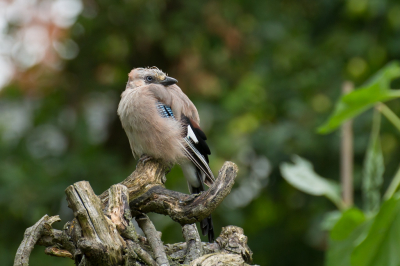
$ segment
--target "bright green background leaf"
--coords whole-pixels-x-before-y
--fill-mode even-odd
[[[343,240],[347,238],[352,232],[355,228],[365,221],[365,217],[364,213],[360,210],[356,208],[352,208],[347,210],[342,214],[342,216],[335,225],[332,230],[330,234],[331,239],[334,240]]]
[[[304,159],[299,156],[295,155],[293,158],[294,164],[286,163],[281,164],[281,173],[285,180],[290,184],[296,188],[306,193],[317,196],[325,196],[328,198],[340,208],[342,208],[342,203],[340,195],[340,186],[335,182],[324,178],[320,176],[314,172],[312,164],[308,161]]]
[[[400,197],[397,195],[383,203],[379,212],[375,218],[367,236],[361,244],[355,248],[351,257],[351,264],[357,266],[375,266],[379,265],[390,266],[396,266],[400,265],[400,252],[398,251],[400,246]]]
[[[326,213],[325,214],[322,221],[321,222],[320,226],[322,230],[326,231],[330,231],[336,224],[342,216],[342,212],[338,210],[334,210]]]
[[[383,102],[400,97],[400,91],[390,89],[390,82],[394,79],[400,77],[400,63],[396,61],[388,64],[378,72],[362,87],[346,95],[342,96],[336,105],[334,112],[331,116],[328,121],[318,128],[318,132],[323,134],[330,133],[338,127],[345,121],[358,115],[379,102]]]
[[[345,211],[340,219],[334,227],[330,233],[329,248],[326,255],[326,259],[325,266],[350,266],[350,260],[353,249],[357,244],[364,236],[369,228],[372,222],[366,220],[363,212],[355,208],[353,208]]]
[[[383,175],[385,168],[383,155],[380,140],[380,123],[381,121],[379,112],[376,110],[374,111],[373,124],[369,144],[366,154],[364,165],[363,174],[363,185],[362,183],[364,209],[368,212],[374,212],[379,210],[381,197],[380,193],[380,189],[383,182]]]

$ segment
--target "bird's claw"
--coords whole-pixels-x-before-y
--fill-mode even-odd
[[[144,164],[150,160],[153,159],[151,156],[146,155],[142,155],[139,160],[140,162]]]

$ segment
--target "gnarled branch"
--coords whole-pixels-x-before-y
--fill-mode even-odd
[[[14,266],[29,266],[29,258],[32,251],[35,245],[39,239],[43,236],[51,236],[51,224],[56,221],[60,221],[59,215],[50,217],[46,214],[34,225],[26,229],[24,234],[24,238],[17,251],[16,256],[14,262]]]
[[[139,162],[136,170],[125,180],[120,183],[128,186],[130,205],[133,217],[142,213],[146,213],[153,212],[170,216],[175,221],[183,225],[198,222],[209,216],[230,192],[235,180],[238,169],[234,163],[230,162],[225,162],[219,173],[218,177],[213,185],[206,191],[198,195],[191,195],[169,190],[164,187],[165,177],[163,173],[169,168],[155,160],[151,160],[144,163]],[[109,193],[107,191],[99,196],[102,201],[104,206],[108,206]]]
[[[89,258],[93,265],[119,265],[122,261],[122,251],[126,246],[125,242],[119,234],[114,223],[103,214],[101,202],[95,194],[87,181],[82,181],[70,186],[66,189],[67,199],[70,208],[74,211],[74,215],[81,225],[83,237],[77,243],[79,248],[84,252],[85,256]]]
[[[63,230],[51,229],[51,223],[54,219],[45,216],[36,224],[28,229],[23,242],[16,256],[16,266],[28,265],[29,255],[35,244],[46,246],[46,254],[74,259],[76,264],[81,266],[106,265],[177,265],[184,264],[208,266],[217,263],[235,263],[243,265],[251,260],[251,252],[247,245],[247,239],[243,234],[243,229],[233,226],[225,227],[215,243],[201,243],[196,226],[192,224],[208,216],[222,201],[229,193],[232,188],[237,171],[236,165],[230,162],[226,162],[220,171],[217,180],[207,191],[197,195],[189,195],[164,189],[165,174],[169,167],[156,160],[150,160],[144,162],[140,161],[136,169],[129,177],[119,184],[115,185],[99,196],[95,195],[88,182],[84,181],[76,183],[66,189],[67,198],[70,208],[74,211],[75,219],[65,225]],[[183,226],[183,234],[186,242],[169,245],[163,245],[160,236],[149,219],[143,213],[154,212],[168,215]],[[136,217],[147,238],[137,234],[131,221],[132,215]]]
[[[186,243],[186,252],[185,257],[184,264],[188,264],[192,261],[200,257],[203,253],[201,241],[196,225],[197,224],[187,224],[182,227],[182,229],[183,235],[185,239]]]
[[[136,218],[136,222],[137,220],[138,224],[145,234],[153,251],[157,264],[161,266],[169,266],[169,264],[165,251],[164,247],[161,241],[161,237],[158,232],[155,228],[153,224],[147,216],[148,215],[141,215],[137,217]]]

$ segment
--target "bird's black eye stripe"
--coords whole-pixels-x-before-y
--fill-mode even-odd
[[[153,77],[151,76],[147,76],[145,77],[146,81],[150,82],[153,81]]]

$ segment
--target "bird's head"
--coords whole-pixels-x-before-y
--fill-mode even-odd
[[[166,86],[172,85],[177,83],[178,81],[172,77],[168,77],[164,72],[155,67],[150,67],[152,68],[136,68],[132,70],[129,74],[129,80],[127,86],[131,87],[129,88],[134,88],[146,85],[153,84],[158,84]]]

